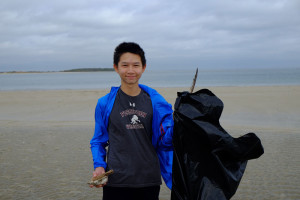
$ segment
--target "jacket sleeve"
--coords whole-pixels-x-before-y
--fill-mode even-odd
[[[173,136],[173,128],[174,124],[172,112],[172,106],[169,104],[165,104],[166,108],[164,108],[166,111],[162,117],[162,119],[160,123],[159,132],[160,132],[160,136],[158,144],[158,147],[167,150],[172,150],[173,148],[172,140]]]
[[[153,125],[152,127],[153,131],[152,142],[155,148],[158,149],[168,151],[173,150],[172,140],[173,134],[173,125],[174,127],[173,114],[172,105],[167,102],[160,94],[155,91],[152,94],[151,98],[153,105],[154,110],[153,117]]]
[[[104,113],[103,98],[99,99],[97,105],[95,109],[95,126],[94,135],[90,142],[94,165],[94,169],[98,167],[102,167],[106,168],[107,166],[106,161],[105,163],[106,154],[106,150],[105,148],[108,144],[108,134],[107,129],[104,122]]]
[[[156,104],[158,106],[157,113],[159,115],[157,119],[158,119],[158,125],[159,125],[157,137],[157,145],[156,149],[158,157],[160,161],[160,164],[161,174],[167,186],[171,189],[172,187],[172,174],[173,152],[173,145],[172,141],[173,135],[173,128],[174,124],[173,117],[173,112],[171,104],[168,103],[162,98],[160,102]]]

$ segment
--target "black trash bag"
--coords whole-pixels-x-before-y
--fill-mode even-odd
[[[247,160],[254,159],[260,157],[264,152],[260,139],[252,132],[238,138],[234,138],[227,133],[220,125],[219,121],[223,108],[223,102],[210,91],[205,88],[194,93],[183,92],[179,93],[175,103],[174,120],[174,130],[173,143],[174,147],[173,166],[173,174],[171,200],[222,200],[229,199],[235,194],[246,167]]]

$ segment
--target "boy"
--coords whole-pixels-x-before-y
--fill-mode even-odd
[[[161,176],[163,177],[167,186],[171,189],[172,181],[172,169],[173,149],[172,145],[173,125],[172,106],[155,90],[147,86],[139,84],[139,80],[146,69],[146,61],[143,49],[138,44],[131,42],[128,43],[124,42],[117,46],[114,53],[114,69],[119,74],[121,81],[121,87],[112,87],[110,93],[99,99],[95,111],[95,130],[94,135],[91,141],[91,148],[94,164],[94,168],[93,177],[100,175],[113,168],[114,172],[109,178],[107,184],[98,186],[103,188],[103,200],[129,199],[150,200],[158,200],[161,182]],[[105,146],[108,146],[108,152],[106,157]]]

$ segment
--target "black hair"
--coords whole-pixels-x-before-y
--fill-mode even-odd
[[[114,65],[118,65],[118,64],[120,60],[120,56],[121,58],[122,54],[127,53],[127,52],[139,55],[141,59],[142,65],[143,66],[144,66],[146,65],[146,61],[145,54],[142,48],[137,44],[133,42],[124,42],[120,44],[115,48],[114,55]]]

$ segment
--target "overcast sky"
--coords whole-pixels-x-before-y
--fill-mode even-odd
[[[148,69],[214,68],[281,67],[300,67],[300,0],[211,0],[207,1],[197,0],[148,0],[144,1],[124,0],[74,0],[70,1],[54,0],[2,0],[0,4],[0,71],[25,70],[36,70],[49,71],[76,68],[99,67],[112,67],[114,48],[122,41],[133,41],[139,43],[146,53]]]

